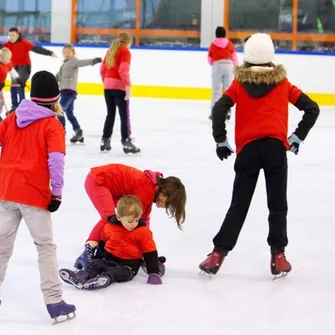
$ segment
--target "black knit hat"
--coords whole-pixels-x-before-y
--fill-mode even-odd
[[[216,32],[215,33],[217,38],[225,38],[226,36],[226,31],[224,27],[223,26],[219,26],[216,28]]]
[[[30,96],[32,101],[40,105],[44,105],[46,106],[55,104],[59,100],[60,94],[59,87],[56,79],[54,75],[47,71],[40,71],[36,72],[32,78],[31,87],[31,91]]]

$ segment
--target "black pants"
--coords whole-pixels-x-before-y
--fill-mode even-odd
[[[104,126],[103,133],[103,138],[108,138],[112,136],[115,119],[116,113],[116,108],[118,107],[120,117],[121,121],[121,139],[124,140],[129,137],[130,137],[131,133],[130,119],[129,112],[129,100],[124,100],[125,96],[125,91],[118,90],[114,90],[106,89],[104,93],[107,109],[107,114]]]
[[[85,270],[88,275],[90,279],[92,279],[101,274],[103,274],[109,277],[111,283],[118,282],[124,282],[132,280],[134,276],[134,274],[131,268],[100,258],[96,258],[91,262]]]
[[[267,202],[269,213],[268,219],[269,225],[269,232],[267,241],[272,250],[284,251],[284,249],[288,243],[287,234],[287,162],[286,149],[282,141],[272,138],[263,138],[247,144],[237,156],[234,167],[236,173],[233,188],[232,202],[224,220],[220,230],[213,240],[215,249],[228,252],[234,248],[248,212],[257,182],[260,170],[263,168],[266,182]]]

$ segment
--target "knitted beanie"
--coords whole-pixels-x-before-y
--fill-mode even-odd
[[[250,36],[250,37],[245,44],[244,49],[244,61],[251,64],[260,65],[269,63],[273,62],[275,53],[275,49],[270,35],[263,33],[257,33]]]
[[[54,75],[47,71],[40,71],[36,72],[32,78],[31,85],[31,92],[30,96],[32,101],[40,105],[44,105],[46,106],[55,104],[59,100],[60,94],[59,87],[56,79]]]
[[[225,38],[226,36],[226,31],[224,27],[222,26],[218,26],[216,29],[215,36],[216,34],[216,38]]]

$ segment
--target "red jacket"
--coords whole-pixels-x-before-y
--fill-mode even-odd
[[[11,62],[7,63],[9,64],[5,64],[1,62],[0,63],[0,83],[5,83],[8,74],[13,68],[13,66]]]
[[[3,47],[7,47],[12,53],[12,57],[11,59],[13,66],[27,65],[31,65],[31,60],[29,55],[29,51],[32,51],[34,47],[34,44],[27,40],[18,40],[18,41],[14,43],[10,42],[9,41],[3,44]]]
[[[104,227],[103,230],[101,240],[105,242],[104,250],[109,253],[107,257],[108,258],[125,265],[131,266],[134,272],[137,272],[143,258],[147,267],[148,273],[158,273],[158,255],[152,232],[149,229],[144,223],[139,222],[138,226],[133,231],[129,231],[123,227],[122,223],[113,216]]]
[[[238,58],[234,44],[229,40],[226,38],[216,38],[214,42],[210,45],[208,53],[208,61],[210,65],[217,61],[224,60],[228,60],[232,61],[234,65],[238,65]]]
[[[143,172],[135,168],[121,164],[110,164],[108,165],[95,167],[91,169],[91,174],[93,178],[98,185],[102,185],[109,189],[112,195],[116,207],[117,202],[122,196],[129,195],[136,195],[141,202],[143,207],[142,221],[143,219],[148,227],[150,224],[150,215],[152,207],[158,188],[156,184],[156,177],[158,176],[162,177],[161,172],[154,172],[147,170]],[[114,211],[111,215],[116,213]]]
[[[31,65],[31,61],[29,53],[31,51],[43,55],[52,56],[53,52],[44,48],[40,46],[35,45],[29,41],[24,39],[22,39],[21,35],[20,35],[17,41],[13,43],[9,41],[2,44],[2,47],[6,47],[12,52],[12,56],[11,61],[14,67],[27,65]]]
[[[115,62],[113,67],[108,68],[106,64],[106,56],[103,61],[100,68],[100,72],[102,80],[104,84],[104,89],[111,89],[124,90],[131,85],[129,72],[131,61],[131,54],[129,49],[124,46],[120,46],[115,56]]]
[[[242,150],[245,145],[255,140],[265,137],[277,138],[283,142],[287,149],[290,147],[287,139],[288,133],[288,103],[294,104],[299,109],[305,111],[305,116],[294,133],[303,141],[319,115],[319,109],[316,103],[295,86],[290,83],[286,77],[286,72],[281,65],[272,68],[257,67],[247,68],[242,66],[236,68],[234,81],[213,108],[213,134],[214,138],[217,143],[224,142],[226,138],[225,122],[227,111],[236,104],[235,136],[236,150],[237,155]]]

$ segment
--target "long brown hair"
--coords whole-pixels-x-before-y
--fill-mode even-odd
[[[132,39],[128,33],[120,33],[117,39],[115,40],[114,40],[106,54],[106,61],[105,61],[107,68],[110,68],[114,66],[115,62],[115,57],[118,50],[120,46],[124,45],[126,46],[132,43]]]
[[[170,177],[164,178],[157,177],[157,183],[158,187],[157,195],[162,194],[167,197],[166,210],[167,214],[175,218],[176,222],[177,222],[178,228],[182,230],[182,226],[181,226],[184,222],[186,218],[186,209],[185,211],[186,203],[186,192],[185,187],[179,178],[171,176]]]

